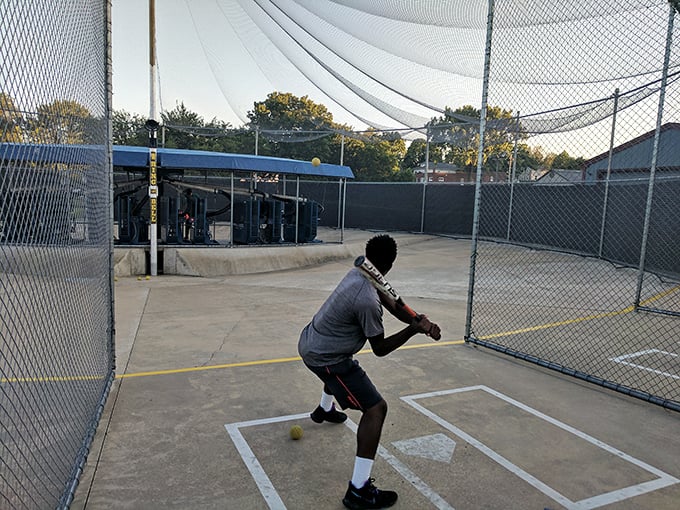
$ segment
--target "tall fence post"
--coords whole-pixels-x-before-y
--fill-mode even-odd
[[[605,184],[605,189],[603,201],[603,209],[601,223],[600,240],[599,242],[598,257],[602,258],[604,241],[606,221],[608,205],[608,200],[612,162],[614,143],[615,139],[616,121],[618,108],[619,94],[619,88],[615,89],[611,131],[608,157],[607,170]],[[597,176],[595,176],[595,180],[597,181]]]
[[[340,228],[340,232],[341,237],[340,242],[343,243],[344,233],[344,210],[342,206],[343,202],[343,181],[342,177],[339,181],[338,198],[338,227]],[[341,138],[340,159],[339,163],[341,166],[344,165],[344,153],[345,135],[341,133]]]
[[[342,195],[343,183],[343,179],[341,178],[338,182],[338,199],[337,222],[337,227],[341,229],[342,215]]]
[[[518,148],[518,144],[520,128],[520,113],[518,110],[516,117],[516,126],[514,144],[511,166],[510,183],[510,190],[509,205],[507,225],[506,236],[506,240],[510,241],[512,219],[514,195],[514,186],[516,178],[516,165]]]
[[[421,210],[421,218],[420,233],[424,233],[425,210],[426,206],[426,190],[427,182],[429,171],[429,156],[430,134],[430,127],[429,124],[426,128],[426,152],[425,157],[426,157],[424,174],[422,191]]]
[[[341,234],[341,243],[344,242],[345,217],[346,211],[346,205],[347,183],[347,179],[344,179],[343,182],[342,205],[342,211]]]
[[[488,5],[487,26],[482,93],[482,102],[480,114],[479,141],[476,176],[473,219],[469,276],[465,331],[464,338],[467,342],[471,334],[472,312],[474,292],[475,274],[479,228],[479,220],[481,200],[481,180],[483,160],[484,139],[485,135],[489,81],[491,54],[491,45],[493,29],[494,0],[489,0]]]
[[[637,286],[634,305],[636,309],[640,307],[640,300],[642,287],[643,283],[650,221],[658,154],[660,133],[663,116],[663,112],[667,82],[673,32],[675,11],[678,7],[677,0],[672,0],[669,4],[668,31],[667,31],[665,51],[657,115],[656,127],[654,137],[649,179],[647,199],[641,245]]]
[[[234,171],[232,170],[230,174],[230,242],[229,246],[234,248]]]

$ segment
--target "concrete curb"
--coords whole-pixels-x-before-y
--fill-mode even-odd
[[[334,243],[318,243],[290,246],[224,247],[164,247],[162,252],[163,262],[163,274],[204,277],[251,274],[313,266],[333,261],[351,258],[363,254],[365,242],[376,233],[368,231],[358,231],[350,233],[350,239],[342,244]],[[145,274],[145,247],[133,248],[116,248],[114,258],[114,275],[119,277]],[[433,236],[417,234],[391,234],[401,246],[434,238]]]

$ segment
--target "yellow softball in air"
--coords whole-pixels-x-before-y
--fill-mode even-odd
[[[311,162],[313,166],[317,167],[321,164],[321,160],[317,157],[313,157],[315,158],[312,158]]]

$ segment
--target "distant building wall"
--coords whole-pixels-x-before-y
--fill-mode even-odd
[[[647,179],[651,166],[655,131],[650,131],[613,149],[611,161],[611,180],[620,180]],[[680,123],[668,123],[661,126],[656,166],[660,176],[680,176]],[[607,170],[609,162],[609,153],[605,152],[585,162],[585,182],[592,182],[606,179]]]

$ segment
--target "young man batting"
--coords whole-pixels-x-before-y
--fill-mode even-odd
[[[348,416],[334,408],[333,399],[344,409],[356,409],[362,413],[357,432],[357,447],[353,473],[343,500],[344,506],[353,510],[391,507],[397,501],[397,492],[377,489],[370,476],[387,412],[387,404],[353,355],[362,349],[367,340],[376,356],[382,357],[397,349],[418,333],[426,334],[436,339],[440,338],[440,327],[425,316],[412,317],[405,309],[378,291],[362,274],[360,269],[355,267],[341,281],[300,335],[298,350],[306,366],[324,382],[320,405],[311,413],[312,421],[320,422],[342,423]],[[366,242],[365,257],[384,275],[390,270],[397,256],[397,243],[388,235],[376,235]],[[408,326],[386,338],[383,324],[383,307]]]

